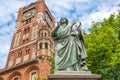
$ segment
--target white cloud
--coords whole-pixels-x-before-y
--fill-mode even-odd
[[[82,24],[82,26],[84,29],[88,29],[91,25],[91,22],[94,21],[100,21],[105,18],[108,18],[113,12],[117,12],[118,10],[118,6],[117,6],[120,1],[118,0],[112,1],[114,0],[108,0],[110,1],[106,0],[102,1],[100,0],[94,1],[96,0],[65,0],[67,1],[62,0],[60,1],[56,0],[54,1],[50,0],[46,0],[46,2],[50,8],[49,9],[54,12],[53,16],[55,17],[56,21],[60,19],[62,17],[66,17],[71,21],[75,19],[77,19],[81,20]],[[49,3],[50,2],[52,3]],[[72,11],[74,12],[71,12]]]
[[[62,17],[66,17],[71,21],[75,19],[79,19],[82,23],[82,28],[87,29],[90,27],[91,27],[91,22],[94,21],[100,21],[104,18],[108,18],[109,17],[111,13],[116,12],[119,10],[118,6],[117,6],[120,2],[120,0],[95,0],[97,1],[93,0],[46,0],[46,3],[48,7],[52,13],[55,18],[56,21],[60,19]],[[16,20],[18,9],[21,7],[29,5],[32,2],[38,1],[36,0],[3,0],[1,1],[0,2],[0,34],[0,64],[0,68],[5,66],[5,62],[4,64],[3,61],[6,62],[7,57],[9,48],[11,43],[13,31],[15,26],[15,19],[14,21],[13,16]],[[10,22],[12,23],[10,25],[6,25]]]

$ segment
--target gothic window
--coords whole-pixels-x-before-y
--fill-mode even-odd
[[[29,27],[25,29],[24,29],[23,42],[23,44],[29,41],[29,35],[30,27]]]
[[[37,26],[33,26],[32,29],[32,40],[36,39],[37,37],[38,26],[36,25]]]
[[[26,48],[26,50],[23,61],[25,62],[29,60],[29,56],[30,50],[29,48]]]
[[[22,53],[21,49],[18,53],[18,58],[16,60],[16,65],[20,63],[21,61]]]
[[[25,34],[29,33],[30,29],[29,27],[24,30],[24,34]]]
[[[31,73],[31,80],[35,80],[36,76],[37,78],[37,74],[38,73],[35,72]]]
[[[48,49],[48,43],[45,43],[45,48]]]
[[[29,54],[30,50],[28,47],[26,50],[26,54]]]
[[[20,40],[21,32],[17,33],[16,32],[14,43],[13,47],[17,47],[19,44]]]

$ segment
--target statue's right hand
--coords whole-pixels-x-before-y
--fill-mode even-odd
[[[60,26],[60,22],[57,22],[57,26]]]

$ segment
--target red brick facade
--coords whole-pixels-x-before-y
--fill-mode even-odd
[[[54,48],[54,43],[51,38],[50,33],[54,26],[54,19],[47,7],[44,0],[38,0],[38,1],[27,6],[19,9],[18,16],[16,24],[14,33],[13,38],[9,52],[9,53],[6,66],[5,68],[0,70],[0,80],[34,80],[33,78],[37,76],[37,77],[42,78],[46,78],[47,76],[50,72],[50,62],[46,60],[49,56],[50,58],[55,49]]]

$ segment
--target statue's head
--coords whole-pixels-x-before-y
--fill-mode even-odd
[[[66,18],[61,18],[60,20],[60,24],[66,26],[68,25],[68,19]]]
[[[74,20],[72,24],[72,28],[71,26],[72,30],[77,30],[79,27],[80,29],[81,23],[79,20]]]
[[[78,20],[74,20],[72,24],[72,26],[79,27],[81,26],[81,22]]]

